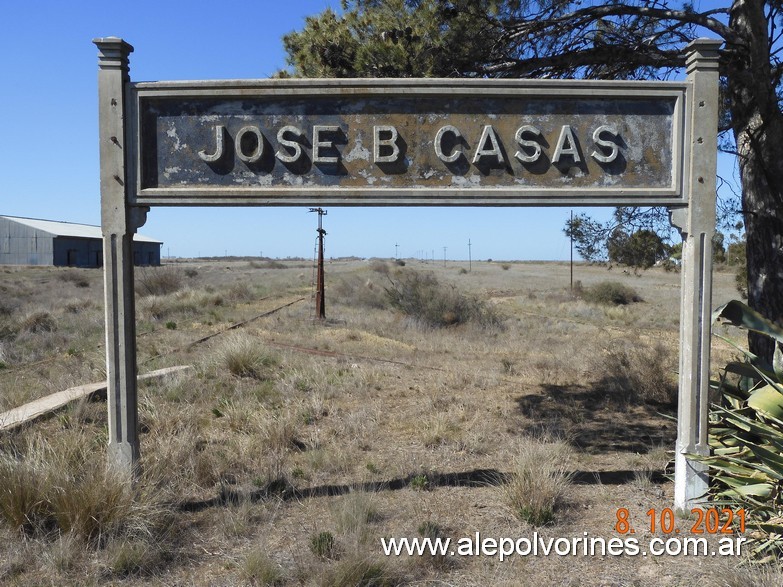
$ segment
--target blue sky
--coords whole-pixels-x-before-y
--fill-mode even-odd
[[[258,0],[240,3],[159,0],[109,1],[9,0],[3,4],[0,41],[0,214],[100,224],[97,109],[97,50],[91,41],[95,37],[118,36],[132,44],[131,77],[134,81],[267,77],[286,65],[281,39],[285,33],[302,28],[305,18],[329,6],[339,8],[339,0]],[[467,259],[469,239],[473,259],[530,259],[563,260],[569,258],[569,243],[561,231],[571,209],[563,208],[343,208],[330,208],[323,224],[327,231],[327,256],[393,257],[396,249],[401,257],[427,255],[442,259],[444,246],[448,259]],[[221,255],[312,256],[317,219],[304,208],[153,208],[141,232],[164,241],[163,256]],[[723,176],[732,174],[730,162],[723,162]],[[593,211],[605,218],[611,209]]]

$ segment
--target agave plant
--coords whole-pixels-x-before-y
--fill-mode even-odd
[[[783,555],[783,354],[779,345],[783,342],[783,329],[739,301],[732,301],[717,310],[713,315],[713,323],[730,325],[771,337],[776,341],[772,365],[735,344],[728,338],[720,337],[737,348],[744,356],[746,360],[730,362],[722,372],[720,380],[711,382],[721,402],[713,406],[710,415],[709,432],[712,456],[699,458],[710,466],[712,477],[710,492],[715,504],[735,508],[742,507],[746,513],[746,527],[751,530],[752,552],[758,559],[766,560]]]

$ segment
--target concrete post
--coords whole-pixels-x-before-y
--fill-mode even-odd
[[[144,211],[138,213],[128,207],[126,196],[127,178],[126,174],[125,105],[125,89],[129,79],[128,55],[133,51],[133,47],[116,37],[94,39],[99,51],[99,70],[98,74],[101,208],[103,241],[108,399],[109,447],[108,454],[109,465],[132,477],[136,474],[139,454],[134,283],[132,240],[137,227],[143,224]]]
[[[701,502],[708,489],[707,467],[686,457],[687,454],[709,455],[707,432],[709,397],[712,285],[712,240],[715,232],[718,98],[718,50],[721,43],[710,39],[698,39],[689,44],[686,61],[687,81],[693,85],[689,97],[687,126],[690,130],[690,157],[686,158],[689,163],[689,207],[672,211],[672,223],[680,229],[683,240],[681,288],[678,432],[675,455],[675,508],[688,510]]]

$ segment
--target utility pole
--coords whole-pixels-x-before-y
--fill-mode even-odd
[[[573,209],[570,212],[570,257],[570,288],[573,292]]]
[[[324,265],[324,237],[326,233],[322,226],[322,218],[328,212],[320,208],[310,208],[309,212],[316,212],[318,215],[318,227],[317,231],[318,249],[317,274],[316,283],[316,295],[315,299],[316,315],[319,320],[325,320],[325,316]]]
[[[471,243],[470,238],[468,242],[469,254],[469,272],[472,272],[472,262],[471,247]]]
[[[444,257],[444,268],[446,265],[446,253],[447,247],[445,246],[443,247]],[[434,255],[433,256],[434,258]]]
[[[398,246],[399,246],[396,242],[395,245],[395,260],[399,259],[398,258]]]

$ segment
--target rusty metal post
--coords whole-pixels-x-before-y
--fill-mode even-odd
[[[320,208],[311,208],[310,211],[318,213],[318,251],[315,304],[316,308],[316,315],[318,319],[323,320],[326,318],[325,313],[325,290],[324,267],[324,237],[326,233],[322,226],[322,218],[328,212]]]

